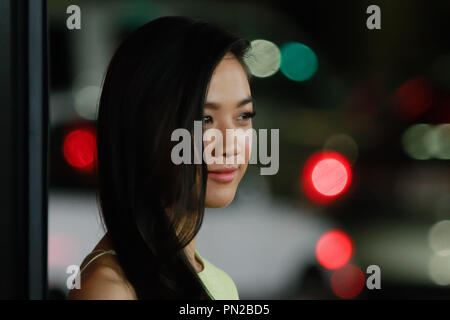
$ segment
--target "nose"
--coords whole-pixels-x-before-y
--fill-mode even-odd
[[[222,155],[225,159],[237,156],[240,152],[239,147],[240,149],[237,139],[234,134],[229,134],[229,132],[227,137],[227,132],[226,132],[224,133],[223,134],[224,140],[223,153]],[[232,128],[227,128],[230,130],[235,130]]]
[[[237,138],[233,135],[232,131],[228,131],[228,137],[227,134],[227,130],[233,130],[233,128],[228,128],[221,130],[220,128],[217,133],[221,133],[221,138],[217,140],[216,137],[213,142],[214,146],[211,155],[216,158],[221,157],[225,159],[230,158],[239,154],[239,143],[236,142]],[[221,148],[217,146],[220,142],[222,144]],[[217,151],[222,152],[222,154],[218,154]]]
[[[226,122],[228,121],[223,121],[217,126],[211,131],[207,135],[209,138],[212,134],[214,137],[208,144],[212,143],[212,145],[208,148],[211,156],[214,158],[208,161],[212,161],[218,164],[236,164],[240,153],[242,148],[241,148],[235,126],[231,123]]]
[[[245,135],[243,130],[235,127],[232,123],[219,129],[222,134],[223,139],[222,142],[222,155],[223,163],[228,164],[241,164],[245,162],[243,153],[245,145]]]

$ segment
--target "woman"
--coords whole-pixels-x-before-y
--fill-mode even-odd
[[[225,139],[222,154],[213,154],[216,159],[244,154],[245,163],[221,164],[217,162],[210,164],[174,164],[170,155],[175,142],[171,141],[171,133],[179,127],[193,132],[194,120],[203,121],[203,130],[216,129],[226,135],[226,129],[251,129],[254,114],[249,83],[250,77],[244,58],[250,46],[248,40],[240,39],[210,24],[184,17],[162,17],[148,23],[132,33],[118,48],[108,67],[100,100],[97,128],[99,194],[102,216],[107,233],[83,262],[81,270],[80,289],[71,289],[68,299],[238,299],[238,293],[232,278],[199,255],[195,247],[195,238],[201,226],[205,207],[222,207],[228,205],[234,198],[238,185],[246,170],[250,154],[249,144],[241,148]],[[213,141],[204,141],[204,148]],[[192,139],[191,146],[196,150]]]

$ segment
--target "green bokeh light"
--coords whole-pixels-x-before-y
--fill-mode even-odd
[[[431,158],[432,156],[430,153],[430,148],[432,148],[430,136],[430,133],[432,133],[432,126],[427,124],[415,124],[408,128],[404,133],[402,137],[402,142],[404,150],[411,158],[418,160],[426,160]]]
[[[450,124],[446,123],[448,124],[441,124],[436,127],[435,132],[436,138],[438,142],[438,147],[436,151],[435,157],[439,159],[446,159],[446,160],[450,159]]]
[[[147,23],[157,18],[161,15],[161,10],[159,6],[155,1],[147,0],[138,0],[136,1],[131,1],[127,2],[122,9],[123,13],[120,18],[123,29],[129,32],[133,31],[138,28]]]
[[[314,75],[317,70],[318,66],[318,60],[316,54],[307,46],[303,44],[296,42],[288,42],[283,45],[280,50],[281,52],[281,64],[280,69],[283,74],[288,78],[295,81],[304,81],[310,79]]]

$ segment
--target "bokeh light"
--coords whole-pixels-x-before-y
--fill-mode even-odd
[[[261,39],[251,41],[251,48],[249,56],[244,58],[245,61],[249,68],[252,75],[263,78],[268,77],[274,74],[279,70],[281,62],[281,54],[279,49],[277,45],[270,41]]]
[[[428,266],[429,275],[432,281],[437,284],[443,286],[450,285],[450,255],[444,256],[435,254],[431,259]]]
[[[429,140],[428,136],[432,129],[432,125],[420,123],[422,124],[416,124],[411,126],[403,133],[402,138],[402,142],[404,150],[411,158],[418,160],[424,160],[432,158],[429,151],[428,140]]]
[[[433,153],[434,157],[435,157],[439,159],[450,159],[450,124],[446,123],[447,124],[441,124],[436,126],[434,130],[433,138],[435,139],[435,143],[436,147]]]
[[[352,178],[352,172],[351,167],[347,159],[339,153],[334,151],[324,151],[322,152],[318,152],[309,157],[303,168],[301,180],[303,191],[306,196],[313,201],[319,203],[327,203],[343,193],[349,186]]]
[[[82,171],[92,171],[94,167],[94,163],[96,148],[96,138],[95,134],[93,130],[87,129],[76,129],[67,134],[64,139],[63,146],[63,153],[64,157],[69,164],[73,167]]]
[[[75,110],[78,115],[88,120],[95,120],[97,117],[97,106],[98,100],[100,96],[101,91],[100,87],[96,86],[87,86],[82,88],[75,94],[74,98]]]
[[[343,189],[347,183],[348,177],[347,171],[344,165],[339,161],[335,159],[323,159],[316,164],[312,172],[312,181],[314,186],[317,191],[324,195],[329,196],[334,196],[340,193]]]
[[[318,60],[313,50],[307,46],[303,44],[296,42],[289,42],[284,44],[283,44],[280,50],[281,52],[281,64],[280,69],[283,74],[288,78],[295,81],[304,81],[310,79],[314,75],[317,70],[318,66]]]
[[[428,241],[430,246],[436,254],[443,256],[450,255],[450,220],[443,220],[433,225],[429,232],[428,237]]]
[[[355,297],[360,294],[365,284],[365,276],[362,270],[358,267],[352,264],[349,264],[339,269],[334,271],[331,278],[331,286],[333,291],[338,297],[346,299],[350,299]]]
[[[161,16],[161,12],[163,11],[158,2],[150,0],[136,0],[134,1],[126,1],[121,10],[122,14],[120,15],[121,23],[123,29],[129,32],[134,30],[146,23]]]
[[[339,230],[332,230],[323,234],[320,238],[316,245],[316,257],[318,261],[324,268],[333,270],[340,268],[347,264],[351,257],[353,252],[353,245],[351,240],[349,236],[345,233]]]
[[[407,81],[396,90],[394,98],[396,105],[396,112],[403,118],[409,120],[418,116],[430,108],[433,100],[433,88],[425,77],[415,77]]]
[[[450,124],[447,123],[434,126],[429,124],[425,124],[421,123],[410,126],[404,133],[402,137],[402,142],[404,150],[411,158],[419,160],[425,160],[435,158],[445,160],[450,159]]]

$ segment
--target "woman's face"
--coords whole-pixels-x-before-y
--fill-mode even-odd
[[[249,84],[245,70],[233,54],[227,53],[215,69],[210,82],[203,114],[203,134],[207,133],[209,129],[215,129],[220,131],[222,135],[222,152],[217,152],[210,145],[211,155],[216,159],[213,163],[207,164],[208,172],[205,206],[214,208],[226,206],[233,200],[238,186],[246,170],[250,156],[251,144],[251,134],[249,140],[239,139],[226,139],[226,129],[241,129],[246,130],[252,128],[252,120],[253,106]],[[220,142],[212,137],[211,141],[204,141],[204,151],[210,143],[216,144]],[[221,158],[222,164],[216,160]]]

